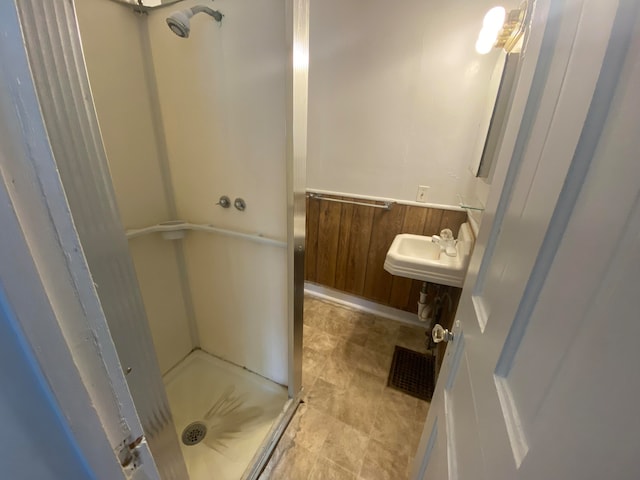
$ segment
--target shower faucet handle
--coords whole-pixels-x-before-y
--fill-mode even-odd
[[[224,195],[220,197],[219,200],[216,204],[216,205],[220,205],[223,208],[229,208],[231,204],[231,201],[229,197],[225,195]]]
[[[240,211],[244,211],[246,208],[246,203],[244,199],[240,198],[236,198],[234,202],[234,205],[236,209]]]

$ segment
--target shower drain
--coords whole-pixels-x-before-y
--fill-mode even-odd
[[[182,442],[186,445],[195,445],[201,442],[205,437],[207,432],[207,428],[205,424],[201,422],[193,422],[185,427],[182,433]]]

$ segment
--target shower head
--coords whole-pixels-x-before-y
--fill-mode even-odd
[[[218,11],[216,11],[208,7],[198,5],[191,8],[172,13],[166,20],[167,24],[172,31],[175,34],[182,38],[188,38],[190,31],[190,18],[197,13],[205,13],[213,17],[216,21],[221,22],[223,15]]]

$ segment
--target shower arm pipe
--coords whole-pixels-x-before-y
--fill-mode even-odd
[[[240,238],[254,242],[284,248],[288,245],[286,242],[268,237],[266,237],[259,233],[252,234],[225,229],[206,224],[195,224],[187,222],[175,221],[171,221],[136,229],[132,229],[126,230],[126,235],[127,239],[132,239],[154,233],[177,232],[188,230],[219,234],[225,236]]]
[[[202,5],[195,5],[188,10],[192,13],[188,16],[190,17],[198,13],[206,13],[211,16],[215,18],[216,18],[216,14],[220,13],[216,11],[209,7]]]

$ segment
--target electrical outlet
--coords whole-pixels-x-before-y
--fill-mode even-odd
[[[427,203],[427,196],[428,190],[431,188],[428,186],[420,185],[418,188],[416,199],[417,202],[426,203]]]

